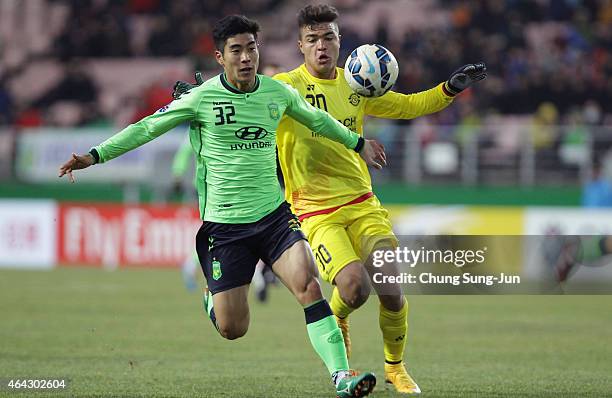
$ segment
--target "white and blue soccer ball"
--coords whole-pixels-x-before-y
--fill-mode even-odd
[[[367,44],[359,47],[350,54],[346,61],[344,71],[345,78],[350,87],[358,94],[367,97],[376,97],[381,96],[391,89],[397,79],[399,70],[398,64],[393,54],[383,46],[376,44]]]

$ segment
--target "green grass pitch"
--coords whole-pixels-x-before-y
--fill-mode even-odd
[[[89,269],[60,269],[51,271],[0,271],[0,379],[15,378],[65,378],[70,380],[69,389],[58,393],[15,393],[0,388],[0,397],[42,396],[217,397],[331,397],[335,395],[324,367],[313,351],[306,334],[302,310],[283,287],[273,288],[269,304],[251,303],[251,328],[244,338],[228,342],[218,336],[200,308],[201,295],[185,292],[178,272],[167,270],[124,270],[111,272]],[[409,338],[406,355],[410,372],[423,390],[422,397],[612,397],[612,296],[410,296]],[[382,346],[378,324],[377,300],[373,296],[366,306],[352,315],[353,358],[350,365],[357,369],[374,371],[380,378],[373,397],[399,396],[384,386]]]

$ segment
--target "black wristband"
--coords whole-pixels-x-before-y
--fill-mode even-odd
[[[94,148],[93,148],[89,151],[89,155],[90,153],[94,159],[95,162],[93,163],[95,164],[99,163],[100,159],[100,157],[98,151]]]
[[[358,141],[354,149],[355,152],[360,153],[360,152],[363,148],[365,144],[365,140],[363,137],[359,137]]]
[[[450,81],[448,81],[444,83],[442,87],[445,94],[450,97],[454,97],[455,96],[461,92],[462,91],[458,89],[450,84]]]

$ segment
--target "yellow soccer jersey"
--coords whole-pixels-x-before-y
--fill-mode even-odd
[[[280,162],[285,180],[285,197],[297,215],[302,216],[344,205],[372,191],[371,180],[366,164],[357,153],[310,130],[293,119],[284,116],[277,130],[277,142]],[[368,98],[360,96],[352,91],[344,79],[343,68],[336,68],[336,78],[332,80],[319,79],[312,76],[303,64],[290,72],[277,74],[274,78],[285,82],[295,88],[310,104],[326,111],[333,117],[358,134],[363,136],[363,120],[365,115],[395,119],[409,119],[439,111],[452,103],[452,98],[444,93],[441,84],[427,91],[409,95],[400,94],[392,91],[380,97]]]

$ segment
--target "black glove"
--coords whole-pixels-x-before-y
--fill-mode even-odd
[[[455,71],[444,85],[445,90],[449,95],[454,96],[469,87],[475,82],[485,79],[487,75],[486,65],[482,62],[474,64],[468,64],[461,67]]]
[[[204,82],[202,77],[201,72],[197,71],[195,73],[195,78],[196,84],[192,84],[187,82],[181,81],[177,81],[174,86],[172,96],[174,100],[179,99],[181,95],[187,93],[192,89],[200,85]]]

